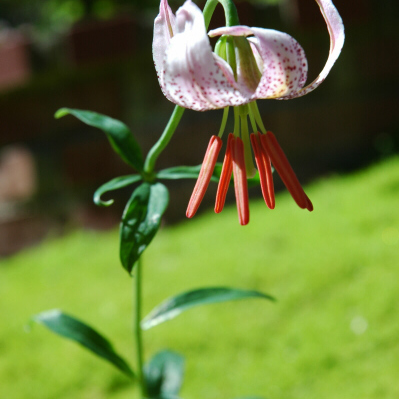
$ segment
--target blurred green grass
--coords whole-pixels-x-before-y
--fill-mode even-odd
[[[146,358],[165,347],[186,355],[186,378],[181,397],[188,399],[227,399],[248,396],[260,396],[270,399],[344,399],[399,398],[399,319],[398,315],[399,257],[399,158],[396,157],[352,175],[331,177],[308,186],[307,191],[315,206],[315,212],[300,211],[286,192],[277,197],[275,211],[269,211],[261,200],[251,202],[251,223],[244,228],[239,226],[234,205],[219,215],[207,212],[177,226],[163,229],[144,255],[144,314],[165,298],[194,287],[220,285],[260,290],[278,297],[277,304],[256,300],[213,305],[194,309],[167,323],[145,332]],[[134,356],[131,328],[132,282],[118,263],[118,239],[116,231],[104,233],[77,231],[60,239],[49,240],[42,245],[0,262],[0,397],[9,399],[132,398],[135,394],[126,378],[108,365],[72,343],[55,336],[38,325],[28,334],[25,327],[31,315],[47,309],[59,308],[88,322],[112,340],[117,350],[133,362]]]

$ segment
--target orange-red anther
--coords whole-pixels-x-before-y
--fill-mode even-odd
[[[260,141],[260,135],[259,131],[258,133],[252,133],[250,136],[251,141],[255,159],[259,173],[260,179],[261,188],[264,200],[269,209],[275,209],[275,203],[274,188],[272,172],[270,159],[267,153],[263,148]]]
[[[232,142],[232,150],[233,166],[234,182],[236,201],[239,221],[241,225],[245,225],[249,223],[249,209],[248,190],[246,172],[244,153],[244,148],[243,141],[237,137],[233,137]]]
[[[228,137],[227,145],[221,173],[218,186],[214,211],[219,214],[223,209],[229,185],[231,178],[233,168],[232,157],[232,142],[234,135],[230,133]]]
[[[218,156],[222,146],[222,140],[216,136],[212,136],[209,143],[201,168],[197,181],[192,194],[187,208],[186,215],[189,218],[193,217],[197,211],[204,196],[212,176]]]
[[[293,198],[300,208],[304,209],[313,210],[313,206],[310,200],[305,193],[300,184],[290,164],[273,133],[268,131],[267,134],[261,135],[260,138],[264,149],[269,156],[271,161],[287,188]]]

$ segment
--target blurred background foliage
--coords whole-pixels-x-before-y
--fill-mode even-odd
[[[333,176],[304,187],[315,205],[314,213],[299,210],[287,191],[277,195],[275,211],[269,211],[262,199],[251,201],[251,222],[244,228],[238,225],[236,206],[228,206],[219,216],[210,211],[187,222],[164,228],[144,255],[144,316],[164,299],[181,292],[203,286],[230,286],[264,291],[277,297],[277,303],[253,300],[198,307],[144,333],[146,360],[164,347],[182,353],[186,358],[186,371],[181,398],[228,399],[250,397],[285,399],[397,399],[399,392],[397,377],[399,372],[397,298],[399,275],[399,210],[399,157],[394,157],[364,170],[344,176]],[[116,230],[105,232],[79,230],[25,251],[0,262],[0,309],[2,322],[0,331],[0,396],[9,399],[125,399],[138,397],[127,377],[76,344],[61,339],[40,326],[27,327],[31,315],[52,308],[60,308],[88,322],[113,341],[116,350],[132,363],[134,356],[131,326],[132,298],[130,280],[118,260],[118,235]]]
[[[54,230],[61,232],[68,225],[99,228],[113,226],[118,220],[130,190],[123,190],[116,195],[120,199],[112,209],[96,209],[90,202],[95,188],[115,176],[131,172],[116,156],[102,134],[69,118],[59,121],[52,120],[54,112],[61,107],[89,109],[123,120],[129,125],[146,152],[155,141],[166,123],[174,106],[163,97],[157,81],[151,54],[152,26],[159,7],[158,0],[3,0],[0,4],[0,121],[0,254],[8,254],[30,243],[37,242]],[[399,3],[393,0],[358,0],[354,2],[335,0],[345,24],[346,40],[342,54],[325,82],[310,95],[290,101],[258,101],[266,127],[275,132],[302,182],[338,171],[350,171],[397,152],[399,148],[397,102],[399,56],[397,50],[399,34],[396,25]],[[294,36],[305,49],[309,63],[309,82],[322,68],[328,55],[329,43],[327,29],[314,0],[254,0],[236,2],[242,24],[282,30]],[[159,159],[159,167],[200,164],[210,135],[219,129],[221,111],[202,113],[187,111],[168,151]],[[165,219],[170,223],[182,220],[192,183],[182,181],[171,184],[172,202]],[[210,27],[220,27],[225,22],[221,6],[217,8]],[[205,197],[203,209],[214,201],[211,190]],[[170,0],[171,7],[175,10],[183,3],[178,0]],[[254,189],[251,196],[259,195],[259,190]],[[277,191],[283,187],[276,179]]]
[[[178,223],[161,234],[155,251],[149,250],[145,310],[192,284],[230,284],[268,291],[278,297],[282,303],[265,311],[265,305],[250,304],[199,311],[148,335],[148,354],[166,346],[188,354],[188,381],[183,396],[217,398],[256,393],[275,398],[398,398],[394,377],[399,369],[397,353],[398,324],[396,315],[398,220],[398,177],[399,121],[397,109],[399,57],[397,19],[399,4],[396,0],[335,0],[346,27],[346,41],[342,54],[324,84],[310,95],[290,101],[258,101],[265,126],[276,134],[302,183],[322,180],[309,189],[316,210],[310,216],[299,211],[285,193],[271,214],[257,198],[261,190],[251,189],[253,219],[247,229],[239,230],[234,205],[218,216],[207,210],[214,204],[215,186],[209,188],[196,220],[182,224],[193,181],[170,182],[171,202],[165,218],[166,225]],[[30,314],[58,306],[91,322],[108,336],[121,339],[116,347],[131,351],[129,282],[117,261],[117,232],[95,233],[90,230],[115,228],[131,190],[115,192],[115,205],[104,210],[92,206],[92,194],[97,187],[115,176],[132,173],[114,154],[103,134],[68,117],[54,121],[53,112],[62,107],[89,109],[123,120],[129,125],[145,151],[159,138],[173,108],[159,88],[151,56],[152,24],[158,11],[159,1],[0,0],[0,254],[0,294],[3,319],[0,334],[0,397],[15,398],[120,398],[131,397],[126,381],[86,354],[41,331],[27,337],[22,329]],[[322,69],[329,50],[328,32],[314,0],[255,0],[237,2],[242,24],[284,30],[296,38],[305,49],[309,62],[309,81]],[[200,164],[211,134],[219,130],[222,111],[199,113],[187,110],[169,148],[159,160],[159,167]],[[383,160],[381,166],[349,177],[338,177]],[[218,6],[211,27],[223,26],[223,12]],[[174,0],[169,2],[175,11],[184,1]],[[87,231],[63,235],[78,228]],[[277,192],[283,187],[276,175]],[[25,249],[42,241],[42,247]],[[196,331],[184,331],[190,324]],[[232,189],[228,199],[234,204]]]
[[[7,26],[16,27],[23,25],[30,25],[31,34],[35,36],[38,41],[46,42],[54,40],[54,35],[59,35],[66,32],[74,24],[82,20],[97,19],[104,20],[112,18],[119,14],[124,13],[148,16],[147,20],[150,25],[152,23],[153,17],[159,6],[158,0],[45,0],[19,0],[15,1],[11,0],[3,0],[0,6],[0,23],[6,22]],[[251,0],[255,3],[266,5],[276,5],[283,0]],[[176,9],[180,6],[179,0],[171,0],[170,5]]]

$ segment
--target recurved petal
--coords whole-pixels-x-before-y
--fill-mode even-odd
[[[337,10],[331,0],[316,0],[319,6],[324,19],[325,19],[330,37],[330,47],[328,59],[323,69],[315,80],[308,85],[284,98],[282,99],[288,99],[303,96],[316,88],[324,81],[341,52],[345,38],[344,27],[343,22]]]
[[[156,70],[161,87],[162,87],[163,71],[163,61],[167,47],[169,46],[171,38],[173,37],[176,28],[175,25],[175,16],[172,11],[168,4],[167,0],[161,0],[159,13],[154,22],[153,48],[153,58]]]
[[[275,30],[249,27],[245,26],[235,26],[229,27],[219,28],[209,32],[209,36],[216,36],[224,34],[235,36],[247,36],[254,35],[254,37],[250,38],[251,46],[256,48],[257,52],[254,52],[255,58],[261,57],[262,63],[257,60],[258,66],[263,66],[261,79],[255,93],[251,98],[252,100],[261,98],[265,99],[278,98],[297,92],[305,84],[307,76],[307,61],[304,51],[297,41],[288,34]]]
[[[199,111],[221,108],[232,105],[238,105],[248,102],[249,98],[236,89],[231,69],[224,61],[213,55],[206,31],[202,12],[192,1],[187,0],[176,14],[176,31],[167,49],[163,67],[164,73],[163,81],[165,93],[169,99],[180,106]]]

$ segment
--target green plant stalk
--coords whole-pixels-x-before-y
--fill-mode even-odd
[[[145,399],[147,395],[147,390],[143,370],[144,363],[143,358],[143,347],[142,330],[140,325],[141,319],[142,295],[142,265],[141,258],[138,259],[135,269],[136,272],[134,280],[134,293],[135,301],[134,305],[135,309],[134,322],[134,335],[136,347],[137,376],[139,384],[141,396],[142,399]]]
[[[185,110],[185,108],[176,105],[174,110],[170,118],[168,123],[159,139],[150,150],[146,158],[144,166],[144,173],[150,176],[154,173],[156,161],[161,153],[166,147],[171,139],[178,125]]]
[[[134,289],[135,304],[134,327],[134,335],[136,346],[137,370],[137,375],[140,388],[141,398],[145,399],[147,395],[146,383],[145,382],[143,368],[144,363],[143,358],[143,343],[141,325],[140,327],[141,315],[142,285],[141,286],[142,273],[141,257],[137,262]],[[185,108],[176,105],[167,125],[159,139],[149,151],[145,160],[143,171],[144,177],[150,180],[154,178],[155,165],[158,158],[170,141],[183,115]],[[239,20],[236,8],[232,0],[208,0],[203,11],[206,29],[208,28],[212,16],[218,2],[223,6],[225,12],[226,26],[230,26],[239,25]],[[227,112],[225,109],[224,117],[227,119]]]
[[[223,6],[225,14],[226,22],[226,26],[230,27],[231,26],[239,25],[239,19],[238,15],[237,10],[233,1],[231,0],[208,0],[204,7],[203,12],[205,23],[206,29],[208,29],[211,18],[218,2]]]

